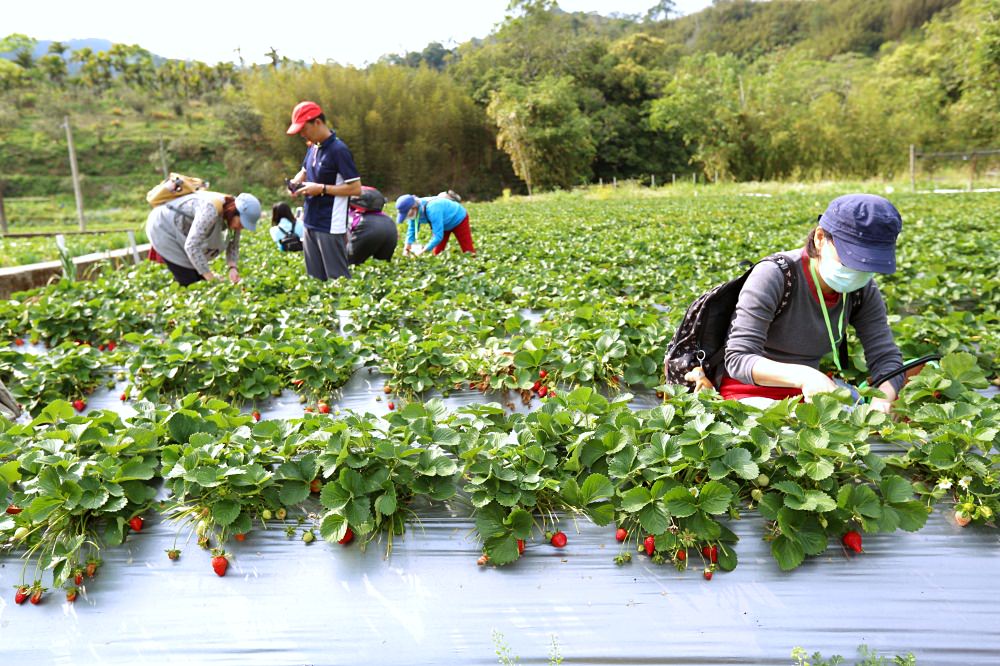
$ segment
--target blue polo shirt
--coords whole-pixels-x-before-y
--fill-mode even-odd
[[[302,165],[306,172],[305,181],[330,185],[339,185],[360,179],[350,151],[344,142],[333,133],[326,140],[309,148]],[[335,234],[343,234],[347,232],[348,207],[349,196],[305,196],[304,211],[304,225],[307,229]]]
[[[406,243],[411,245],[415,243],[420,224],[430,224],[432,236],[426,247],[426,251],[432,251],[443,239],[445,232],[453,230],[463,222],[467,215],[466,209],[458,203],[450,199],[442,197],[435,197],[428,199],[421,199],[419,205],[419,212],[416,218],[409,220]]]

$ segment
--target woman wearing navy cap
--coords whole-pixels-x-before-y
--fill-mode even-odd
[[[725,352],[725,374],[719,390],[724,397],[764,406],[770,401],[801,394],[808,400],[815,394],[834,390],[837,384],[818,369],[821,357],[832,351],[836,367],[841,368],[838,352],[847,322],[853,326],[862,344],[870,375],[883,376],[902,367],[902,357],[888,325],[886,306],[873,277],[876,273],[890,274],[895,271],[895,244],[902,225],[900,214],[888,200],[874,195],[848,194],[832,201],[807,238],[805,248],[777,254],[788,262],[790,287],[786,287],[786,274],[775,261],[757,263],[742,288],[733,317]],[[872,400],[875,407],[887,412],[905,380],[901,373],[877,387],[887,398]]]

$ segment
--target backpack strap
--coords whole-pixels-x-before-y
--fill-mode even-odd
[[[790,301],[792,289],[795,281],[795,274],[790,263],[787,258],[779,254],[773,254],[760,261],[770,261],[776,264],[781,269],[783,276],[783,292],[782,297],[775,312],[774,319],[776,319],[784,312]]]

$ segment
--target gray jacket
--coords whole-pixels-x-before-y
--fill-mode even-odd
[[[230,230],[217,212],[212,200],[204,195],[196,193],[181,197],[154,208],[147,217],[146,230],[147,236],[158,254],[171,263],[188,268],[192,268],[203,275],[210,271],[209,262],[225,251],[227,265],[234,266],[238,265],[240,232]]]
[[[804,264],[800,250],[780,253],[788,259],[795,276],[788,304],[780,317],[774,321],[774,314],[785,289],[782,271],[774,262],[766,261],[757,264],[751,272],[741,291],[731,325],[725,351],[725,372],[741,383],[753,385],[752,370],[758,359],[766,358],[777,362],[799,364],[818,369],[820,359],[832,349],[820,306],[811,293],[805,275],[809,265]],[[847,301],[844,322],[853,326],[862,344],[870,376],[878,376],[902,366],[902,358],[888,325],[886,306],[876,283],[873,279],[862,289],[861,306],[856,313],[851,311],[850,298],[841,297],[838,303],[828,310],[835,337],[838,320]],[[890,381],[898,393],[904,382],[904,376],[898,376]]]

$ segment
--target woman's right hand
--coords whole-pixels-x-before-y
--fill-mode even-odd
[[[825,374],[817,370],[811,368],[807,368],[799,382],[802,393],[806,402],[811,402],[812,397],[817,394],[831,392],[837,389],[837,386],[833,380]]]

